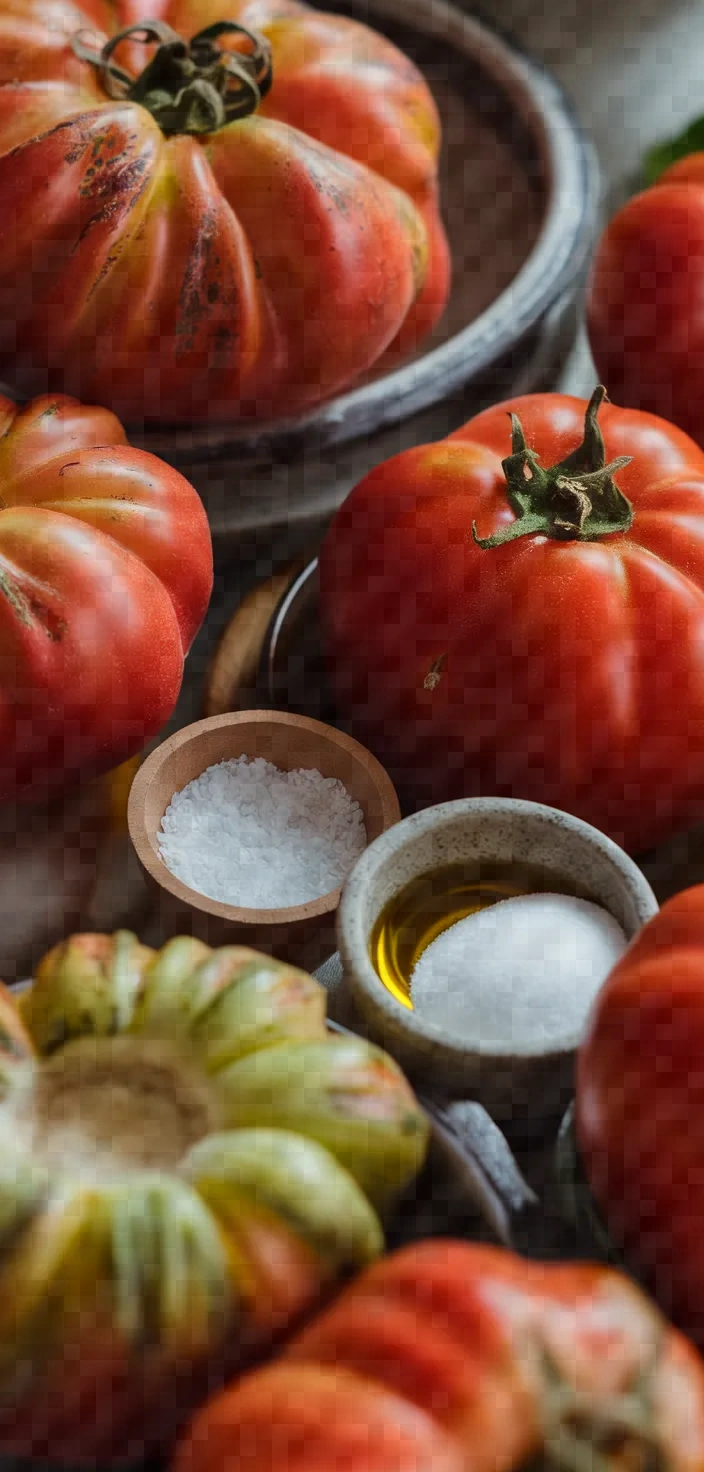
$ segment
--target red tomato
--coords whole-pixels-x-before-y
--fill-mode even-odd
[[[704,454],[681,432],[655,417],[605,404],[600,415],[607,458],[633,457],[614,472],[622,497],[603,469],[589,478],[589,467],[605,460],[593,400],[585,443],[580,449],[586,404],[575,398],[550,394],[519,398],[484,411],[444,442],[411,450],[374,469],[352,492],[331,524],[320,557],[322,620],[338,710],[394,774],[408,807],[464,796],[503,794],[540,801],[579,815],[637,853],[704,814]],[[473,537],[505,536],[531,498],[540,511],[522,521],[520,539],[483,547]],[[520,417],[528,447],[511,456],[511,412]],[[514,485],[510,504],[502,459]],[[592,509],[578,529],[587,493]]]
[[[653,186],[629,201],[608,224],[597,249],[588,290],[588,324],[591,349],[601,379],[618,402],[665,416],[704,445],[704,153],[687,157],[664,172]]]
[[[516,1472],[527,1465],[598,1468],[605,1472],[653,1465],[677,1472],[700,1472],[704,1462],[704,1366],[691,1345],[665,1323],[647,1298],[625,1277],[604,1267],[582,1264],[548,1265],[527,1262],[501,1249],[460,1242],[430,1240],[390,1255],[368,1270],[286,1350],[279,1362],[247,1377],[210,1401],[196,1416],[177,1453],[173,1472],[214,1472],[242,1467],[242,1472],[440,1472]]]
[[[5,8],[0,36],[0,191],[4,202],[0,240],[0,376],[30,395],[47,387],[108,404],[126,421],[227,420],[285,415],[317,404],[358,378],[388,352],[396,359],[434,325],[448,293],[449,254],[438,211],[439,118],[424,78],[397,48],[358,22],[309,9],[297,0],[132,0],[80,0],[13,0]],[[131,23],[144,33],[145,10],[150,38],[164,41],[160,51],[129,38],[101,63],[99,43]],[[92,61],[73,54],[71,39],[97,26],[103,31]],[[220,23],[226,32],[175,59],[172,49]],[[224,72],[234,50],[246,75],[253,46],[255,87]],[[230,87],[237,113],[226,112],[219,84]]]
[[[599,996],[577,1061],[576,1134],[587,1177],[613,1241],[646,1276],[664,1310],[704,1345],[704,967],[704,885],[677,895],[649,922],[612,973]]]
[[[198,495],[182,476],[153,456],[127,446],[121,424],[106,410],[81,406],[69,398],[41,398],[19,412],[7,399],[0,398],[0,799],[36,798],[111,767],[142,748],[171,715],[181,686],[184,658],[207,609],[212,585],[212,553],[207,519]]]

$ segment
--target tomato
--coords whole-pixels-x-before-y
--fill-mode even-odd
[[[81,406],[71,399],[44,397],[19,410],[8,400],[0,397],[0,799],[42,797],[109,768],[141,749],[171,715],[180,689],[185,655],[206,612],[212,586],[212,553],[207,519],[198,495],[182,476],[153,456],[129,447],[119,422],[106,410]]]
[[[609,1472],[628,1467],[668,1467],[673,1472],[699,1472],[704,1462],[704,1366],[692,1346],[665,1323],[648,1299],[626,1277],[603,1267],[581,1264],[549,1265],[530,1263],[500,1249],[461,1242],[430,1240],[395,1253],[370,1268],[294,1341],[278,1362],[232,1386],[199,1412],[177,1453],[173,1472],[213,1472],[241,1466],[252,1472],[469,1472],[511,1472],[526,1466],[593,1467]]]
[[[0,243],[0,376],[29,394],[49,388],[108,404],[125,422],[202,421],[267,418],[308,409],[349,384],[387,355],[395,361],[434,326],[448,292],[449,254],[438,211],[439,119],[421,73],[390,43],[351,19],[318,13],[295,0],[153,0],[145,7],[132,0],[86,0],[82,10],[68,0],[8,0],[0,33],[0,189],[4,201]]]
[[[652,416],[605,404],[596,418],[603,391],[596,392],[586,414],[583,400],[556,394],[522,397],[486,410],[443,442],[410,450],[376,468],[354,489],[331,523],[320,557],[322,623],[338,711],[392,772],[408,808],[462,796],[501,794],[540,801],[579,815],[638,853],[704,813],[704,455],[685,434]],[[632,457],[608,475],[603,458]]]
[[[690,155],[663,172],[654,185],[627,202],[607,226],[596,252],[588,290],[588,322],[590,346],[600,376],[618,402],[665,416],[704,445],[704,153]]]
[[[582,1163],[612,1240],[645,1275],[662,1306],[702,1345],[704,1338],[704,1063],[704,885],[677,895],[647,925],[613,971],[598,998],[577,1062],[576,1131]]]

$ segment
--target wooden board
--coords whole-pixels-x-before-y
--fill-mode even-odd
[[[227,624],[215,649],[206,672],[202,715],[208,717],[250,708],[256,697],[261,652],[270,622],[278,603],[305,565],[305,560],[298,560],[256,585],[244,598]]]

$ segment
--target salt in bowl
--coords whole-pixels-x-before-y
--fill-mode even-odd
[[[213,764],[236,757],[263,758],[281,770],[315,769],[325,777],[338,778],[362,810],[368,839],[371,843],[400,819],[400,808],[391,780],[373,755],[346,734],[313,719],[281,711],[257,710],[234,712],[192,723],[156,747],[140,768],[131,789],[128,807],[128,831],[139,859],[156,892],[159,921],[165,935],[193,934],[212,946],[243,944],[312,970],[333,947],[334,918],[340,895],[339,888],[308,903],[282,908],[252,908],[229,905],[205,897],[172,874],[160,856],[158,838],[163,817],[174,795]]]
[[[399,1003],[377,974],[370,952],[370,939],[381,912],[413,879],[454,863],[532,864],[547,870],[568,893],[577,892],[610,912],[630,941],[659,908],[646,878],[627,854],[595,828],[567,813],[526,801],[504,798],[476,798],[445,803],[413,814],[372,843],[358,860],[344,886],[337,919],[337,938],[349,1000],[373,1037],[390,1052],[419,1087],[445,1095],[473,1097],[507,1127],[521,1128],[559,1115],[571,1097],[574,1055],[581,1038],[573,1033],[554,1034],[549,1045],[511,1043],[487,1046],[468,1032],[463,1041]]]

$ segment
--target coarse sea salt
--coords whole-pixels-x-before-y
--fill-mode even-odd
[[[249,908],[278,908],[307,903],[341,886],[368,841],[362,811],[337,778],[326,778],[315,769],[281,770],[264,759],[242,756],[212,765],[174,796],[164,815],[158,839],[160,856],[171,873],[203,896],[227,904]]]
[[[534,893],[503,900],[454,924],[434,940],[420,956],[410,980],[411,1001],[418,1016],[469,1042],[485,1045],[545,1047],[582,1034],[592,1002],[606,977],[627,946],[625,933],[609,913],[591,902],[561,894]]]

